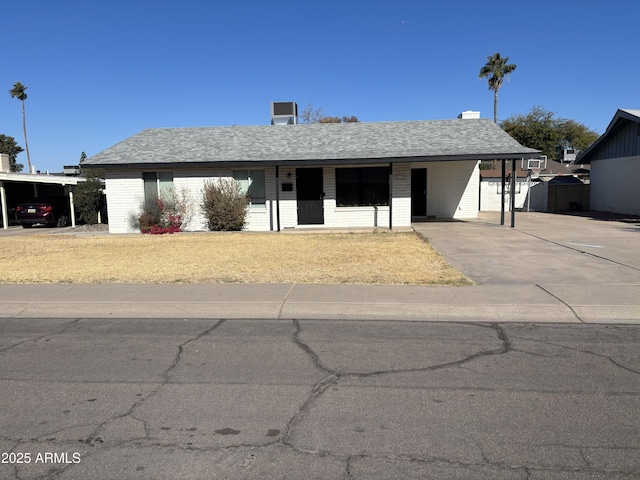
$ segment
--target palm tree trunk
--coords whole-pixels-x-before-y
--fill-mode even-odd
[[[31,165],[30,156],[27,138],[26,125],[26,117],[24,100],[23,99],[22,104],[23,127],[23,128],[25,140],[25,148],[27,156],[28,166],[28,173],[31,173]]]
[[[498,124],[497,123],[497,113],[498,95],[498,91],[496,88],[494,91],[494,123]]]

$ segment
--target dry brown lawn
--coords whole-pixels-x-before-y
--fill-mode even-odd
[[[0,238],[0,283],[282,283],[456,285],[465,285],[473,283],[453,268],[417,234],[385,232],[328,234],[324,233],[290,234],[237,232],[233,233],[186,233],[170,235],[107,235],[85,236],[50,234]]]

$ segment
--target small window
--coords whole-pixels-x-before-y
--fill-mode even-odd
[[[336,168],[336,201],[338,206],[384,206],[388,205],[389,199],[389,167],[361,167],[359,168]]]
[[[142,177],[143,175],[144,188],[145,202],[149,202],[168,194],[173,187],[173,172],[161,171],[159,172],[143,172]]]
[[[265,172],[264,170],[234,170],[233,175],[234,179],[239,182],[244,193],[248,196],[250,205],[265,205],[266,201]]]

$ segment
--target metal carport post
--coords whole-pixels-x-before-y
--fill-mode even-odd
[[[515,228],[515,201],[516,169],[516,159],[512,157],[512,169],[510,183],[510,199],[511,221],[511,228]],[[501,164],[502,164],[501,187],[501,218],[500,225],[504,225],[505,208],[504,207],[505,201],[506,173],[506,159],[502,159]]]

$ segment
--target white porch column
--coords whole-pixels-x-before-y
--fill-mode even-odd
[[[70,208],[71,226],[74,227],[76,226],[76,222],[74,206],[74,201],[73,192],[71,188],[69,188],[69,198]]]
[[[4,185],[4,182],[0,182],[0,200],[2,211],[3,229],[8,229],[8,210],[6,198],[6,193]]]

